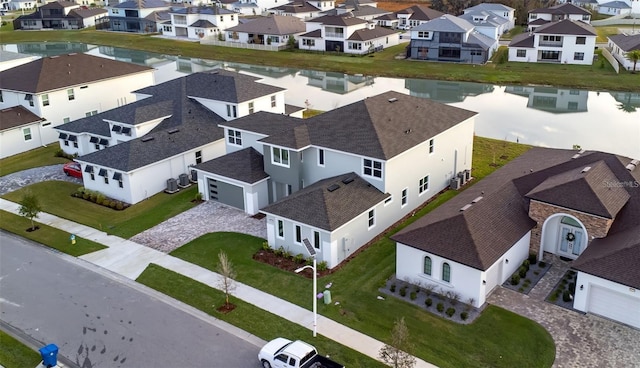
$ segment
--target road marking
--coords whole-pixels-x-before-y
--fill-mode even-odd
[[[0,303],[4,303],[8,304],[12,306],[19,307],[21,307],[21,305],[7,300],[3,298],[0,298]]]

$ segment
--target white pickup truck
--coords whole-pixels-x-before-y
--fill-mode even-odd
[[[293,341],[283,338],[276,338],[265,345],[258,354],[258,358],[264,368],[344,368],[344,366],[318,354],[316,349],[312,346],[300,340]]]

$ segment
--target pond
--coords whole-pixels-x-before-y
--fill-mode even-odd
[[[119,48],[73,43],[44,43],[1,45],[5,50],[48,56],[73,52],[85,52],[90,54],[154,67],[156,84],[190,73],[222,68],[261,77],[264,83],[287,88],[286,99],[287,104],[321,110],[330,110],[390,90],[430,99],[477,112],[475,128],[476,135],[540,146],[569,149],[577,145],[585,149],[609,152],[633,158],[640,158],[640,89],[636,92],[591,91],[547,86],[512,86],[419,79],[388,78],[265,66],[200,59],[193,59]]]

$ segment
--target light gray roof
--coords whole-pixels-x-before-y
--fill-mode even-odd
[[[591,15],[591,13],[585,9],[575,5],[567,2],[562,4],[557,5],[547,8],[540,8],[529,11],[529,14],[535,13],[550,14],[558,14],[563,15],[567,14],[586,15]]]
[[[389,195],[382,192],[354,173],[348,173],[319,181],[262,209],[261,212],[282,217],[328,231],[333,231],[385,200]]]
[[[274,15],[269,17],[261,17],[246,23],[235,26],[227,29],[227,31],[236,32],[255,33],[273,35],[288,35],[301,33],[306,31],[305,23],[297,17],[289,16]]]
[[[207,7],[200,6],[196,7],[172,8],[169,13],[180,14],[197,14],[214,15],[218,15],[235,14],[236,12],[221,7],[215,6],[205,6]]]
[[[623,34],[619,34],[607,37],[621,49],[626,52],[634,50],[640,50],[640,33],[631,35]]]
[[[464,10],[465,14],[468,11],[489,11],[493,12],[498,11],[514,11],[515,9],[499,3],[482,3],[471,7]]]
[[[509,20],[505,18],[497,16],[493,13],[485,11],[471,11],[464,14],[458,17],[466,20],[475,26],[482,26],[486,27],[489,26],[493,27],[497,27],[504,24],[509,22]],[[478,22],[474,22],[474,17],[482,17],[483,20]]]
[[[449,14],[446,14],[438,18],[433,19],[425,23],[419,25],[412,28],[412,31],[419,31],[442,32],[448,32],[465,33],[473,29],[473,25],[466,20]]]
[[[493,47],[498,41],[487,36],[479,32],[475,31],[470,34],[468,39],[467,42],[469,44],[474,44],[478,45],[484,49],[485,51]]]
[[[140,9],[161,8],[169,8],[170,6],[169,4],[164,2],[161,0],[129,0],[131,1],[126,1],[118,4],[114,6],[114,8],[125,9]]]
[[[104,120],[108,115],[109,111],[79,119],[57,126],[55,129],[63,132],[80,134],[85,133],[107,137],[111,137],[109,123]]]
[[[597,6],[601,8],[604,7],[621,9],[631,9],[631,7],[626,3],[622,1],[611,1],[613,2],[602,3],[604,4],[600,4]]]

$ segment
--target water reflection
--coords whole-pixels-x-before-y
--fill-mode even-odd
[[[163,55],[119,48],[69,43],[31,43],[15,45],[1,45],[4,50],[47,56],[73,52],[85,52],[95,55],[145,65],[156,68],[155,82],[159,83],[191,73],[221,68],[256,76],[266,83],[287,89],[287,104],[303,107],[308,103],[312,109],[329,110],[390,90],[430,99],[478,112],[476,119],[476,135],[542,146],[570,149],[575,143],[586,149],[606,151],[640,159],[640,93],[620,92],[603,93],[563,88],[532,86],[496,86],[491,84],[413,79],[386,78],[265,66]]]

